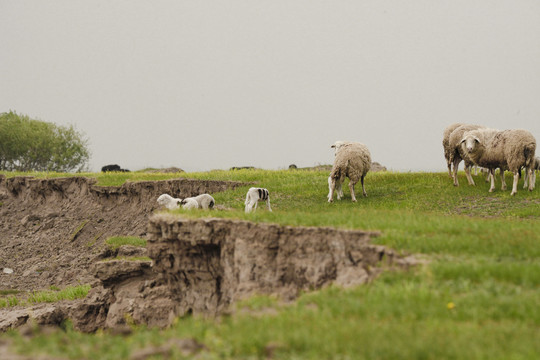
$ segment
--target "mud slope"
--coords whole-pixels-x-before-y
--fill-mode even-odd
[[[129,182],[119,187],[101,187],[95,185],[96,179],[80,177],[49,179],[38,179],[30,177],[21,177],[9,178],[0,174],[0,290],[15,289],[23,291],[46,289],[53,285],[61,287],[93,282],[95,278],[88,271],[90,265],[100,258],[105,240],[110,236],[121,235],[145,236],[149,216],[157,207],[156,199],[162,193],[167,193],[180,198],[206,193],[213,193],[226,190],[242,184],[235,182],[178,179],[163,181]],[[12,274],[6,274],[1,271],[4,268],[14,269]]]

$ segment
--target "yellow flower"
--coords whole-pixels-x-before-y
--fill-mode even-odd
[[[454,308],[455,308],[455,304],[453,302],[449,302],[447,305],[447,308],[450,310]]]

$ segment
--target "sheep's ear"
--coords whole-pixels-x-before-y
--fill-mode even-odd
[[[335,144],[330,146],[332,147],[330,148],[335,148],[336,147]]]
[[[476,143],[480,144],[480,139],[479,138],[475,136],[474,139]]]
[[[463,144],[466,140],[466,138],[463,138],[460,143],[461,144]]]

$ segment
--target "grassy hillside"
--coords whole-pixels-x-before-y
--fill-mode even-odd
[[[383,234],[375,241],[405,253],[421,253],[430,262],[406,273],[387,273],[369,285],[346,290],[333,287],[305,294],[294,304],[284,304],[270,297],[254,297],[239,305],[234,315],[222,317],[219,321],[190,317],[179,319],[173,327],[162,331],[138,328],[128,337],[82,334],[69,330],[27,340],[15,334],[9,335],[22,353],[44,353],[76,359],[115,359],[128,357],[134,349],[163,344],[172,338],[193,337],[209,349],[201,353],[201,358],[264,358],[270,355],[282,359],[525,359],[540,358],[540,226],[540,186],[533,192],[522,190],[522,182],[515,198],[507,191],[488,192],[488,186],[479,175],[476,187],[467,186],[464,175],[460,174],[461,187],[455,188],[446,173],[370,173],[366,180],[367,198],[361,197],[361,189],[357,190],[358,203],[352,203],[346,186],[344,200],[330,204],[326,201],[328,172],[306,171],[247,171],[242,170],[181,174],[189,178],[248,181],[269,189],[273,212],[268,212],[262,202],[255,214],[243,214],[243,204],[248,186],[215,195],[216,203],[231,210],[199,212],[175,211],[186,216],[216,216],[300,226],[327,226],[350,229],[378,230]],[[170,178],[170,174],[119,173],[115,174],[94,174],[102,185],[119,185],[127,180],[153,180]],[[173,355],[180,358],[180,352],[173,348]]]

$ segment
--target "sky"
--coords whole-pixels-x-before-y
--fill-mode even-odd
[[[395,171],[446,171],[441,141],[444,127],[456,122],[473,123],[501,129],[525,128],[540,140],[540,0],[270,0],[185,1],[95,0],[80,1],[0,0],[0,112],[12,111],[59,125],[72,125],[88,139],[91,155],[89,169],[94,172],[111,163],[129,169],[178,167],[191,172],[242,166],[253,166],[268,169],[285,169],[291,164],[303,167],[332,163],[334,155],[330,147],[337,139],[366,143],[374,160]]]

